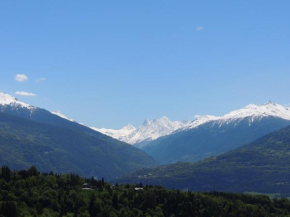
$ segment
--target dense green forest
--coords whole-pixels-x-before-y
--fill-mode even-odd
[[[231,192],[250,192],[273,193],[279,193],[285,196],[290,196],[290,126],[275,132],[267,135],[253,142],[242,147],[216,157],[212,157],[197,163],[176,163],[176,164],[143,169],[128,175],[118,180],[119,183],[137,183],[141,182],[144,184],[161,185],[170,188],[188,189],[194,191],[214,191],[212,190]]]
[[[0,169],[0,217],[33,217],[37,216],[46,217],[140,217],[172,217],[176,216],[207,217],[267,217],[290,216],[290,201],[286,199],[270,199],[266,196],[241,194],[222,193],[218,192],[202,193],[185,192],[178,190],[169,190],[159,186],[128,185],[111,185],[103,180],[87,179],[82,178],[74,174],[69,174],[39,173],[35,166],[27,170],[16,171],[12,171],[5,166]]]

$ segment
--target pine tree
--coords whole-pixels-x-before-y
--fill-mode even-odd
[[[9,167],[5,166],[3,166],[2,169],[2,175],[3,179],[7,182],[9,182],[11,178],[11,171]]]
[[[96,195],[94,194],[92,194],[90,198],[89,207],[89,212],[91,217],[96,217],[97,213],[96,212],[95,206],[96,202]]]

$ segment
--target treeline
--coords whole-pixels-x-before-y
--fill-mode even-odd
[[[272,200],[265,196],[254,196],[243,194],[236,194],[216,192],[202,193],[185,192],[178,190],[169,190],[159,186],[128,185],[111,185],[103,180],[89,179],[82,178],[75,174],[69,174],[39,173],[35,166],[27,170],[17,171],[12,171],[7,167],[2,167],[0,171],[0,217],[7,217],[103,217],[175,217],[180,216],[191,217],[269,217],[290,216],[290,202],[286,199],[276,199]]]

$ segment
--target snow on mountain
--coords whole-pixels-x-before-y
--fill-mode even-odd
[[[190,122],[187,124],[182,128],[180,130],[195,128],[210,121],[217,120],[219,119],[219,117],[207,115],[203,116],[196,115],[198,116],[195,116],[196,119],[191,122]]]
[[[160,137],[168,135],[177,130],[185,126],[188,123],[186,123],[179,121],[170,121],[168,118],[164,116],[164,117],[158,119],[152,120],[147,119],[133,134],[131,134],[129,139],[127,142],[131,144],[143,143],[147,143]]]
[[[152,120],[149,119],[145,120],[143,124],[137,128],[131,125],[128,125],[118,130],[92,127],[92,129],[122,141],[132,144],[138,144],[138,147],[145,145],[151,141],[163,136],[169,135],[178,131],[191,129],[212,121],[220,125],[230,123],[234,121],[242,120],[247,117],[250,125],[256,120],[262,119],[264,117],[275,117],[287,120],[290,120],[290,108],[270,101],[261,105],[250,104],[244,108],[233,111],[223,116],[196,116],[196,119],[190,122],[174,121],[170,121],[166,116],[158,119]],[[31,113],[38,108],[35,107],[20,101],[16,98],[3,92],[0,92],[0,111],[4,111],[9,105],[14,110],[18,112],[23,109],[27,111],[31,114]],[[74,120],[68,118],[59,111],[51,112],[51,113],[67,120],[74,122]]]
[[[128,125],[123,127],[123,128],[117,130],[111,129],[107,129],[103,128],[99,129],[94,127],[92,127],[92,129],[100,132],[107,135],[117,139],[121,141],[127,141],[129,136],[135,131],[138,130],[135,127],[129,124]]]
[[[217,121],[217,123],[222,124],[230,123],[230,122],[244,119],[245,118],[249,118],[249,124],[250,124],[254,121],[260,119],[264,117],[275,117],[287,120],[290,120],[290,108],[284,106],[279,104],[274,103],[271,101],[261,105],[250,104],[244,108],[233,111],[223,116],[199,116],[193,121],[180,130],[184,130],[198,127],[198,126],[206,123],[212,121]]]
[[[168,135],[177,130],[185,126],[187,123],[179,121],[170,121],[167,117],[163,117],[158,119],[152,120],[149,119],[145,120],[143,124],[137,128],[131,125],[126,126],[118,130],[109,129],[105,129],[91,128],[93,129],[110,136],[117,139],[128,143],[133,145],[134,144],[144,143],[145,144],[162,136]]]
[[[0,92],[0,106],[4,106],[2,107],[8,106],[12,106],[16,108],[20,107],[22,108],[26,108],[30,110],[33,110],[35,107],[32,106],[27,104],[20,101],[16,98],[10,95],[3,92]]]
[[[274,103],[270,101],[262,105],[257,105],[251,104],[242,109],[237,110],[229,113],[222,117],[221,116],[221,120],[227,121],[231,120],[240,119],[248,117],[252,117],[254,119],[271,116],[281,118],[286,120],[290,120],[290,108],[285,107],[279,104]]]
[[[16,98],[6,93],[2,92],[0,92],[0,110],[2,106],[2,111],[8,106],[12,108],[12,110],[14,110],[19,111],[23,109],[27,111],[28,109],[30,113],[30,114],[38,108],[20,101]],[[56,112],[50,112],[53,114],[65,119],[73,122],[74,120],[68,118],[59,111],[54,111]]]
[[[223,116],[212,116],[208,115],[202,116],[196,116],[195,120],[188,122],[174,121],[170,121],[167,117],[163,117],[159,119],[153,120],[148,119],[138,128],[136,128],[131,125],[126,126],[118,130],[108,129],[103,128],[101,129],[95,128],[91,128],[100,132],[122,141],[126,142],[130,144],[137,144],[138,147],[142,147],[151,141],[163,136],[169,135],[173,133],[194,128],[209,122],[214,121],[220,125],[229,123],[233,121],[242,120],[245,118],[249,118],[249,125],[254,121],[268,116],[281,118],[286,120],[290,120],[290,108],[269,101],[262,105],[257,105],[251,104],[241,109],[233,111]]]
[[[68,117],[61,113],[62,112],[58,110],[56,111],[52,111],[51,113],[60,117],[64,119],[69,120],[69,121],[74,122],[74,120],[73,119],[69,119]]]

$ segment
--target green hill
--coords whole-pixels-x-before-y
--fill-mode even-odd
[[[290,215],[290,202],[286,199],[270,199],[266,196],[258,195],[236,194],[215,192],[207,193],[182,192],[178,190],[170,190],[157,186],[125,185],[120,186],[112,185],[101,180],[87,179],[83,179],[74,174],[66,175],[51,174],[40,174],[34,166],[28,170],[16,171],[12,172],[6,167],[0,168],[0,217],[21,217],[26,216],[43,217],[47,216],[52,217],[71,217],[75,216],[80,217],[149,217],[214,217],[286,217]]]
[[[143,169],[118,180],[118,182],[123,183],[129,182],[134,183],[139,183],[161,185],[171,188],[187,189],[197,191],[210,191],[214,190],[230,192],[252,192],[275,193],[281,193],[286,195],[290,195],[290,126],[279,131],[267,135],[251,143],[227,153],[221,155],[216,157],[212,157],[197,163],[178,163],[171,165],[162,166],[149,169]]]
[[[59,173],[69,173],[74,172],[84,176],[104,177],[107,179],[112,179],[141,168],[148,166],[156,165],[156,162],[149,156],[142,151],[127,144],[91,130],[75,123],[71,123],[52,115],[60,122],[67,123],[67,126],[54,126],[47,124],[37,123],[28,119],[15,116],[0,112],[0,165],[7,165],[13,169],[23,169],[34,165],[38,167],[40,171],[48,172],[52,170]]]

